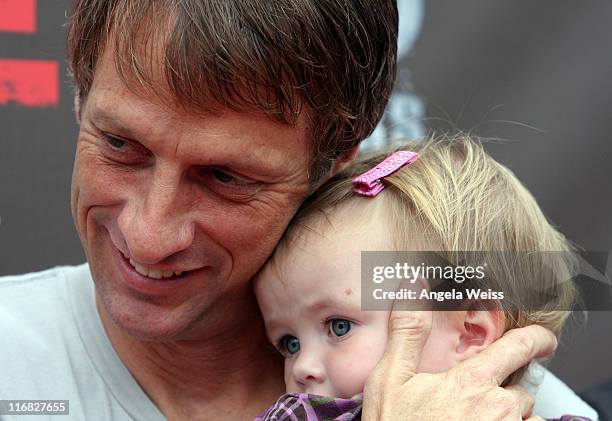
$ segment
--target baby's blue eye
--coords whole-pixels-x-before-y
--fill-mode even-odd
[[[348,320],[344,319],[332,319],[330,322],[330,329],[333,336],[340,337],[345,335],[351,330],[352,326],[352,322]]]
[[[299,340],[297,337],[290,335],[285,335],[281,340],[281,347],[282,349],[287,351],[288,354],[293,354],[297,353],[300,349],[300,345]]]

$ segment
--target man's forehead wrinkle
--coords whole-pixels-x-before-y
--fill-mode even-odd
[[[142,85],[135,73],[125,68],[125,62],[122,69],[120,53],[115,48],[114,52],[108,48],[104,48],[96,66],[96,70],[91,90],[98,85],[99,89],[99,94],[104,95],[104,99],[114,96],[132,96],[148,106],[155,107],[161,110],[171,111],[176,108],[176,102],[173,98],[168,89],[163,87],[164,81],[155,81],[157,86],[154,90]],[[114,108],[118,104],[113,104]]]
[[[101,90],[99,96],[96,91],[93,98],[87,104],[91,119],[95,123],[110,127],[121,132],[117,134],[136,140],[148,137],[152,134],[153,127],[143,116],[142,108],[138,107],[138,111],[134,111],[134,107],[123,106],[124,101],[117,99],[123,97],[117,93]],[[149,103],[145,105],[151,112],[149,115],[155,110],[154,104]],[[159,124],[162,120],[157,118],[155,123]]]
[[[242,148],[226,148],[227,157],[255,166],[265,167],[269,177],[278,173],[286,179],[288,171],[301,172],[303,167],[309,163],[306,156],[303,163],[298,160],[286,160],[287,147],[294,149],[299,148],[295,144],[305,141],[303,133],[292,128],[274,123],[266,117],[262,117],[226,110],[221,118],[214,114],[201,117],[197,114],[190,115],[194,122],[191,134],[194,138],[206,139],[207,142],[193,143],[193,151],[206,151],[206,143],[212,141],[228,145],[232,142],[246,146]],[[270,124],[276,125],[279,130],[270,130]],[[289,145],[290,141],[295,145]]]

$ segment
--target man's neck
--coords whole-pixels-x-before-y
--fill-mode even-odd
[[[198,339],[165,341],[143,341],[130,336],[112,321],[98,301],[98,310],[107,333],[120,358],[152,401],[169,420],[246,419],[252,418],[272,403],[284,390],[281,359],[270,347],[266,338],[262,319],[252,294],[249,290],[242,303],[231,303],[232,308],[239,308],[241,311],[225,312],[223,325],[207,326],[206,336]]]

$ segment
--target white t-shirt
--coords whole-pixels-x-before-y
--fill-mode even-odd
[[[1,363],[0,400],[69,400],[69,416],[14,416],[0,415],[1,420],[59,421],[66,419],[83,421],[130,420],[162,421],[166,419],[146,395],[118,357],[103,328],[95,306],[93,282],[87,264],[76,267],[61,267],[37,273],[0,278],[0,359]]]
[[[74,267],[59,267],[41,272],[0,278],[0,400],[69,400],[69,416],[45,415],[20,416],[0,415],[0,420],[23,421],[59,421],[65,419],[84,421],[127,420],[162,421],[166,419],[146,395],[118,357],[104,330],[95,306],[94,287],[87,264]],[[542,384],[536,398],[536,414],[546,417],[551,417],[569,413],[597,419],[597,414],[562,382],[549,372],[545,371]]]

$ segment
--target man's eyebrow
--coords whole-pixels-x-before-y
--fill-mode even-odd
[[[90,119],[95,123],[103,123],[109,126],[114,130],[118,131],[123,135],[130,138],[136,138],[137,134],[134,130],[128,127],[122,123],[118,115],[101,107],[93,106],[90,112]]]

